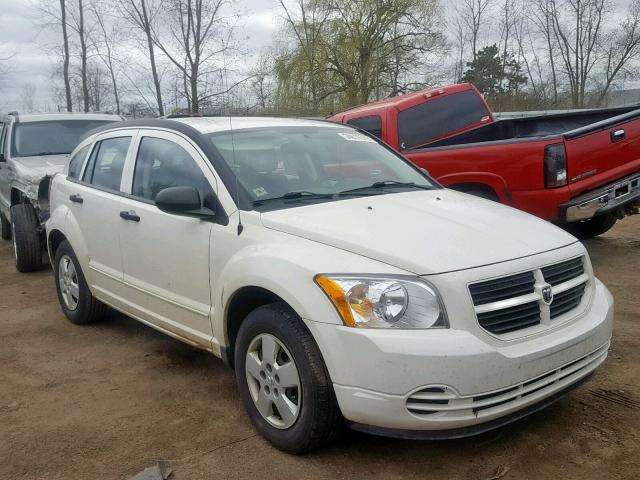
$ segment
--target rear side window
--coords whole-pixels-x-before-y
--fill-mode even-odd
[[[120,187],[123,169],[131,139],[131,137],[120,137],[107,139],[97,143],[95,147],[84,175],[84,181],[93,185],[116,191],[120,191]]]
[[[355,118],[347,122],[347,123],[354,126],[366,131],[371,134],[381,139],[382,137],[382,124],[381,117],[377,115],[366,116],[368,117]]]
[[[72,156],[69,162],[68,177],[75,179],[79,179],[82,167],[87,154],[90,147],[90,144],[81,149]]]
[[[169,140],[144,136],[141,141],[137,157],[134,175],[132,194],[137,197],[153,201],[159,192],[166,188],[180,186],[188,186],[197,188],[202,199],[206,200],[213,191],[203,172],[188,152],[179,145]]]
[[[400,148],[405,149],[424,144],[450,133],[466,128],[479,123],[486,117],[490,115],[483,101],[475,91],[471,90],[465,91],[436,98],[398,113],[398,125]]]

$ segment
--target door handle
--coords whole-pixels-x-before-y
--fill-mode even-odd
[[[137,222],[141,221],[140,220],[140,217],[135,213],[136,212],[132,210],[130,211],[121,211],[120,213],[120,217],[126,220]]]
[[[624,129],[621,129],[611,132],[611,140],[612,142],[616,142],[620,141],[624,139],[626,135],[626,133]]]
[[[74,194],[69,196],[69,200],[74,203],[78,203],[81,204],[83,203],[83,199],[80,195],[76,194]]]

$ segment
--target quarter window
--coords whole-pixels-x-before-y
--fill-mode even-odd
[[[211,186],[198,165],[188,152],[178,144],[168,140],[150,137],[144,137],[141,141],[137,157],[133,183],[132,194],[137,197],[154,201],[158,193],[165,188],[180,186],[189,186],[197,188],[206,205],[207,198],[213,193]]]
[[[81,169],[89,149],[90,145],[87,145],[81,149],[72,156],[69,162],[68,176],[73,179],[77,179],[80,177]]]
[[[347,122],[349,124],[364,130],[378,138],[382,139],[382,124],[380,116],[376,115],[366,116],[368,117],[355,118]]]
[[[106,139],[96,144],[88,165],[84,175],[84,181],[100,187],[115,191],[119,191],[121,182],[122,174],[129,146],[131,141],[131,137],[119,137]]]

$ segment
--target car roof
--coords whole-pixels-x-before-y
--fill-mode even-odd
[[[309,126],[329,128],[334,128],[342,126],[340,125],[322,120],[270,117],[182,117],[168,120],[175,122],[184,123],[194,128],[204,134],[219,132],[223,131],[270,127],[300,127]]]
[[[118,115],[102,113],[92,113],[70,112],[62,112],[58,113],[34,113],[9,115],[9,118],[15,118],[16,122],[23,123],[63,120],[94,120],[117,121],[123,121],[122,117]]]

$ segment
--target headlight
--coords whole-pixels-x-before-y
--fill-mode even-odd
[[[315,280],[335,306],[346,325],[352,327],[381,328],[412,329],[447,328],[448,322],[439,295],[434,287],[421,279],[413,277],[390,277],[338,275],[334,276],[318,275]]]

